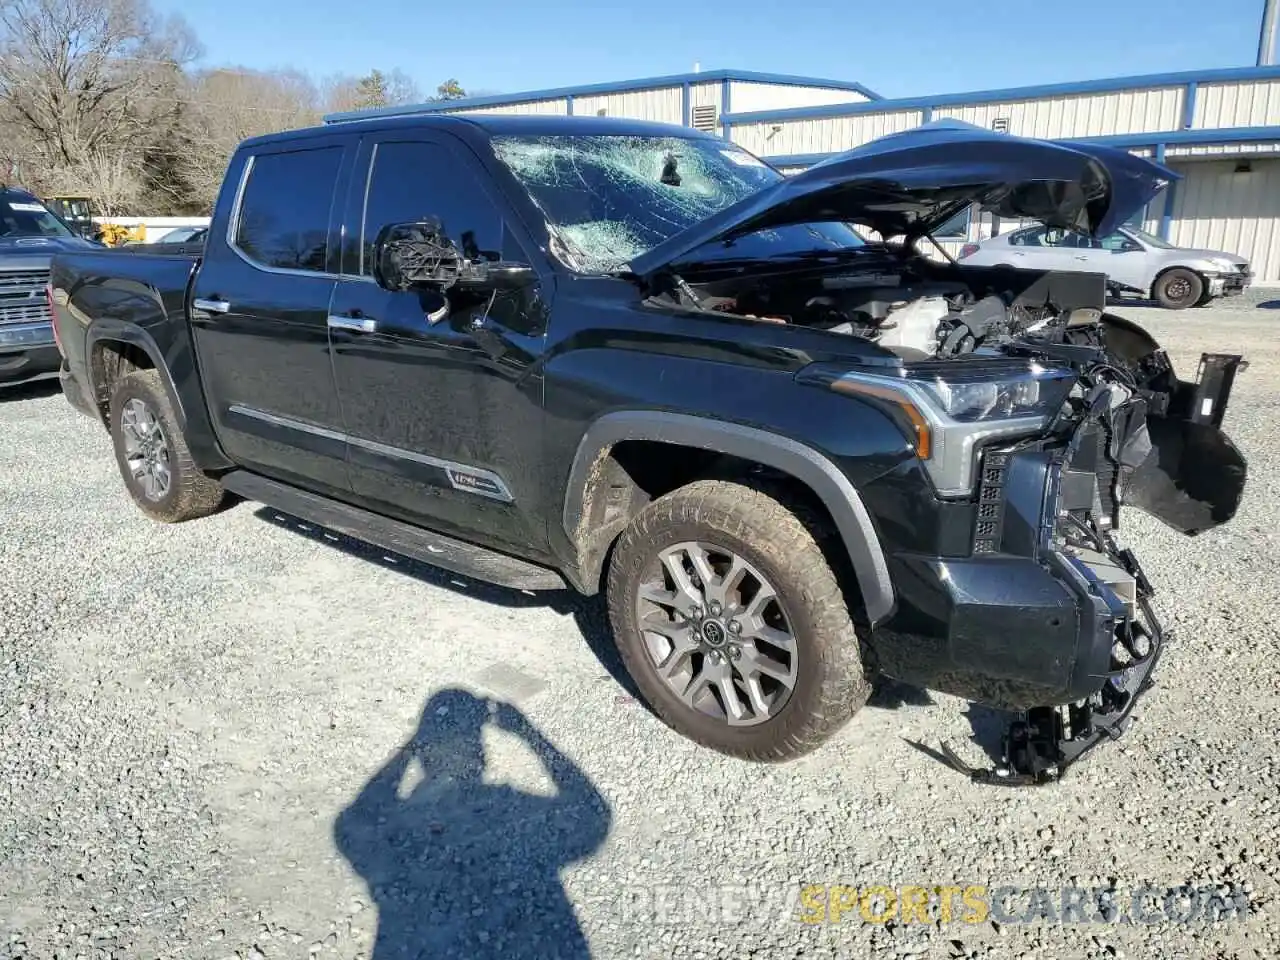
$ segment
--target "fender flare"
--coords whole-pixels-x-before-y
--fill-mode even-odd
[[[569,475],[562,520],[565,532],[572,541],[581,519],[586,490],[592,470],[602,453],[623,440],[646,440],[697,448],[751,460],[784,472],[810,488],[831,514],[851,561],[871,626],[877,625],[892,613],[895,603],[889,571],[880,541],[866,507],[852,483],[830,460],[811,447],[779,434],[727,421],[660,411],[618,411],[602,416],[590,425],[578,446]]]
[[[97,407],[99,392],[99,385],[93,363],[93,357],[96,346],[103,341],[122,342],[138,348],[148,355],[160,378],[179,421],[179,428],[186,430],[187,418],[182,402],[160,348],[149,334],[141,327],[125,322],[98,319],[91,324],[86,335],[85,358],[92,397]]]

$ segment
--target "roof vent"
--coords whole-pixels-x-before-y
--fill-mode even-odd
[[[998,117],[992,121],[992,130],[999,133],[1008,133],[1010,126],[1010,119],[1007,117]]]
[[[714,132],[717,124],[717,109],[715,105],[693,106],[691,113],[691,125],[694,129],[705,132]]]

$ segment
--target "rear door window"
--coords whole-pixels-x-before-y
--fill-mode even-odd
[[[1011,245],[1032,247],[1041,246],[1044,235],[1044,228],[1032,228],[1017,231],[1011,234],[1009,241]]]
[[[234,246],[255,265],[270,269],[324,273],[326,269],[332,203],[343,154],[341,145],[258,154],[253,157],[234,228]]]

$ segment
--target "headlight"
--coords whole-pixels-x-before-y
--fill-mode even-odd
[[[962,496],[972,492],[975,447],[983,440],[1036,434],[1051,423],[1078,379],[1071,370],[1043,367],[1035,363],[973,360],[964,361],[964,367],[926,363],[873,372],[819,363],[799,372],[799,380],[823,384],[834,391],[868,399],[893,415],[932,477],[940,495]]]
[[[1237,272],[1237,266],[1235,262],[1222,258],[1209,258],[1209,263],[1216,269],[1223,272],[1232,273]]]

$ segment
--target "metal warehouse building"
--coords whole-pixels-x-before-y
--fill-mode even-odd
[[[933,119],[950,117],[1024,136],[1077,139],[1107,143],[1162,161],[1183,175],[1146,210],[1144,228],[1176,244],[1228,250],[1249,258],[1258,282],[1280,282],[1280,65],[1129,77],[900,99],[885,98],[858,83],[728,70],[712,71],[427,104],[387,112],[501,113],[618,116],[680,124],[723,135],[789,173],[888,133],[908,129]],[[1014,227],[967,213],[946,226],[939,238],[951,247]]]

